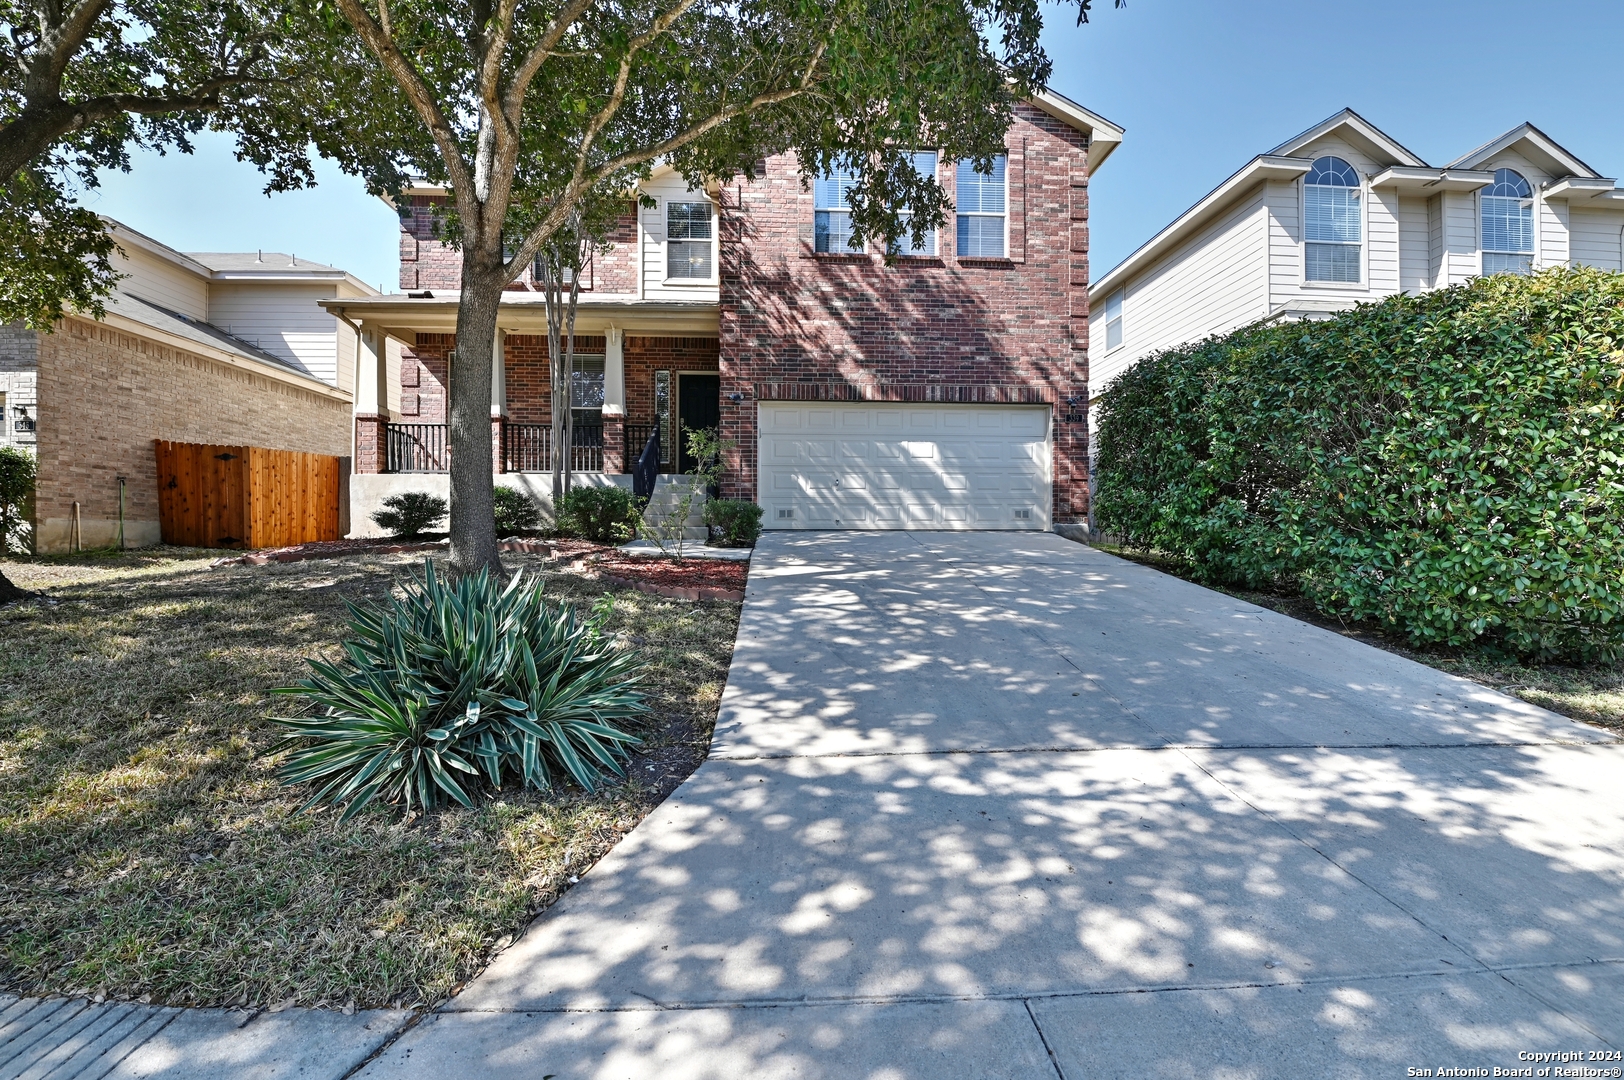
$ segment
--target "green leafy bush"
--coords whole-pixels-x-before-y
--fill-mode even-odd
[[[730,546],[749,546],[755,543],[762,531],[763,508],[750,501],[726,499],[709,500],[704,507],[705,523],[712,527],[713,534],[720,532],[723,543]]]
[[[25,451],[12,447],[0,447],[0,556],[10,552],[26,553],[28,546],[26,540],[36,475],[36,463],[34,457]]]
[[[556,528],[564,535],[605,543],[623,543],[635,534],[638,517],[638,509],[635,497],[629,490],[616,486],[573,488],[556,500]]]
[[[320,711],[316,716],[276,718],[290,733],[276,749],[286,755],[277,772],[283,783],[317,785],[306,806],[343,806],[346,819],[376,799],[426,810],[451,800],[467,806],[481,786],[499,787],[512,780],[539,790],[565,775],[590,792],[610,773],[622,775],[626,747],[639,741],[613,724],[642,716],[648,709],[638,686],[644,664],[633,651],[618,648],[600,632],[598,619],[580,623],[569,605],[547,602],[540,584],[526,586],[521,573],[504,589],[485,570],[444,583],[427,560],[423,579],[383,607],[351,607],[350,635],[342,662],[309,661],[310,677],[276,692],[304,697]]]
[[[1624,275],[1589,269],[1555,269],[1528,277],[1499,275],[1418,296],[1396,296],[1329,319],[1247,330],[1146,358],[1111,384],[1102,406],[1095,520],[1130,546],[1159,550],[1188,562],[1203,580],[1255,587],[1296,586],[1325,613],[1383,623],[1419,643],[1486,643],[1525,655],[1586,660],[1624,652],[1624,416]]]
[[[403,537],[419,536],[443,520],[449,511],[445,498],[424,492],[407,492],[388,496],[381,501],[384,508],[371,514],[373,522],[393,535]]]
[[[498,536],[508,536],[535,529],[540,522],[541,512],[535,502],[517,490],[504,486],[496,486],[493,492],[496,531]]]

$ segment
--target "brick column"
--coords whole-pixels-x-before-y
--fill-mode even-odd
[[[505,449],[505,429],[507,422],[506,365],[507,333],[498,328],[493,354],[492,401],[491,406],[493,474],[502,474],[507,471]]]
[[[603,429],[603,470],[607,473],[623,473],[628,471],[624,453],[624,416],[605,412],[602,417]]]
[[[506,417],[493,417],[491,421],[491,434],[492,470],[494,474],[502,474],[507,472],[505,456],[505,430],[507,423]]]
[[[358,474],[374,474],[383,472],[386,464],[385,451],[385,440],[386,418],[376,414],[355,416],[355,445],[353,471]]]

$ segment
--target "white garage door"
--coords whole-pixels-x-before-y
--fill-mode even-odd
[[[1027,406],[797,403],[768,401],[758,405],[759,495],[768,529],[1048,529],[1051,503],[1050,408]]]

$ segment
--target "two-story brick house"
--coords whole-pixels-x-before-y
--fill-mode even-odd
[[[632,203],[609,247],[583,271],[572,397],[578,429],[576,463],[592,481],[629,484],[628,467],[658,430],[664,472],[687,468],[680,430],[716,427],[735,443],[723,494],[761,502],[769,528],[1045,528],[1086,518],[1088,177],[1121,141],[1121,129],[1056,94],[1020,106],[991,177],[922,150],[915,163],[933,170],[956,204],[947,228],[886,264],[878,245],[852,251],[844,201],[849,179],[835,176],[804,185],[794,156],[770,157],[730,184],[694,191],[671,170],[659,170],[641,187],[653,207]],[[362,529],[374,504],[392,490],[444,488],[446,389],[453,375],[459,256],[435,239],[432,214],[439,190],[418,189],[401,202],[401,295],[326,302],[355,327],[362,345],[356,392],[356,459],[351,520]],[[493,382],[493,463],[503,482],[549,500],[549,402],[544,299],[529,273],[509,289],[499,315],[501,362]]]

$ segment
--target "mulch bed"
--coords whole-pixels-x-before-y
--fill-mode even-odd
[[[582,545],[579,558],[574,561],[573,566],[595,574],[607,583],[674,598],[695,600],[704,599],[743,600],[748,572],[748,561],[688,558],[677,560],[657,556],[629,555],[612,548],[595,545]],[[571,541],[556,545],[556,557],[567,558],[574,553],[566,550]]]
[[[612,546],[579,540],[520,537],[499,541],[501,551],[548,555],[607,583],[672,598],[694,600],[706,599],[743,600],[748,569],[747,561],[688,558],[677,560],[648,555],[628,555]],[[209,567],[265,565],[364,554],[443,550],[443,540],[403,541],[392,537],[309,543],[274,549],[265,549],[214,560]]]

